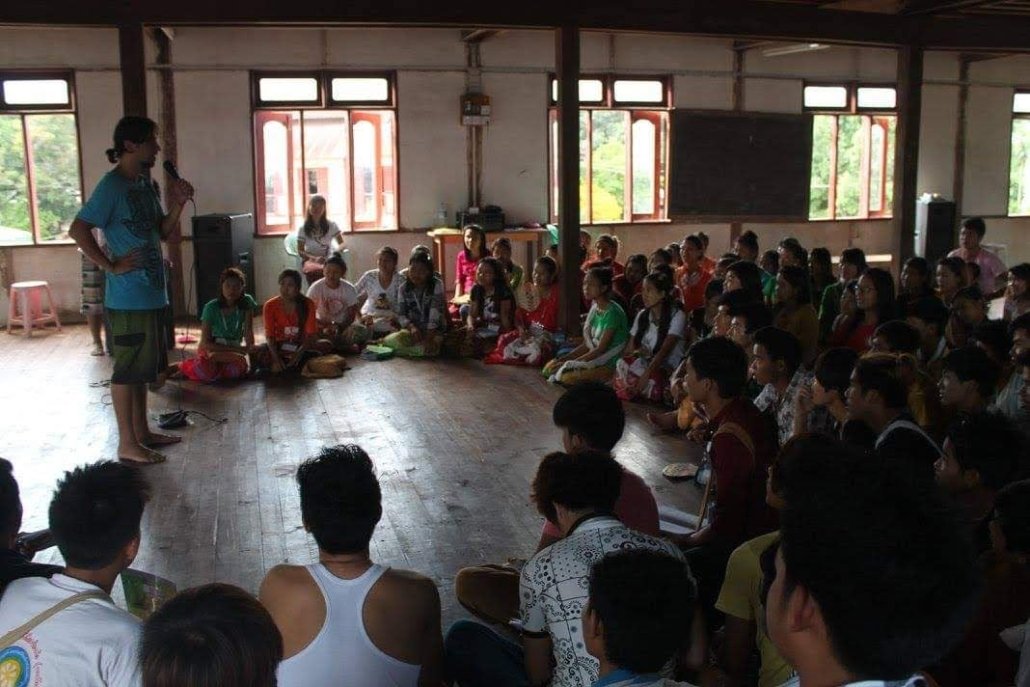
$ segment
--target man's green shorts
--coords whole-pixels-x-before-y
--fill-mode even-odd
[[[164,371],[167,366],[167,343],[165,330],[166,308],[150,310],[129,310],[107,309],[113,337],[114,369],[111,382],[115,384],[129,385],[155,382],[159,372]]]

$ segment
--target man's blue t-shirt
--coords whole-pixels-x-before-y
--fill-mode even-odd
[[[141,267],[120,275],[106,272],[105,306],[112,309],[135,310],[161,309],[168,305],[163,260],[160,244],[160,224],[164,216],[157,194],[149,180],[144,175],[130,181],[115,170],[111,170],[101,180],[87,202],[76,217],[101,229],[112,259],[116,259],[139,247],[143,247],[143,261]]]

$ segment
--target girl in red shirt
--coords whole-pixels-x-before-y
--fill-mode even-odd
[[[300,366],[304,359],[327,351],[321,349],[317,337],[316,308],[315,303],[301,292],[301,274],[295,270],[287,269],[280,274],[278,279],[280,295],[270,299],[263,305],[263,315],[266,343],[260,350],[258,357],[261,366],[269,367],[273,373],[277,374]]]

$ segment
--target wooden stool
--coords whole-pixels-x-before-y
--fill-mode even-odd
[[[61,331],[61,325],[49,285],[47,281],[25,281],[11,284],[9,294],[9,309],[7,331],[12,334],[13,325],[17,324],[23,327],[30,337],[33,328],[52,322],[56,325],[57,330]],[[47,312],[43,311],[42,297],[45,293],[47,303]]]

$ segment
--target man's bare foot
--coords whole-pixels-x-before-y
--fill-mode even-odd
[[[94,343],[91,353],[92,356],[103,356],[105,353],[104,349],[101,343]]]
[[[118,460],[124,463],[141,464],[158,464],[166,461],[166,457],[162,454],[140,445],[125,447],[119,447],[118,454]]]
[[[140,443],[146,447],[155,447],[171,445],[182,441],[182,437],[175,435],[169,435],[151,432],[148,432],[145,436],[141,438]]]
[[[678,413],[675,411],[660,413],[648,413],[646,416],[649,423],[656,428],[662,431],[668,432],[678,429]]]

